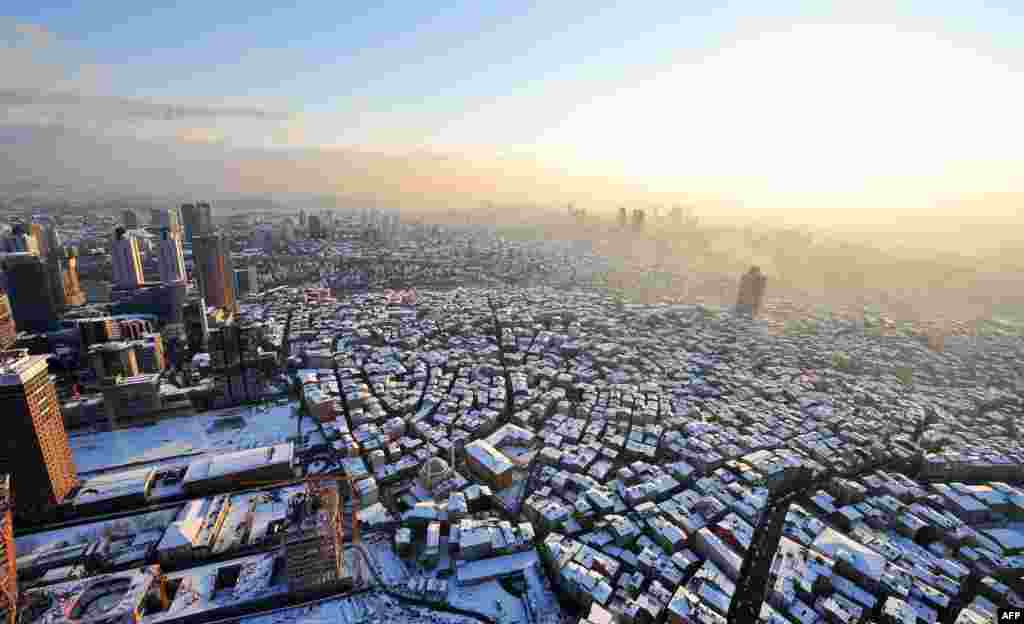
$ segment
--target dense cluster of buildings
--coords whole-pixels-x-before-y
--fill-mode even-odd
[[[110,303],[84,302],[76,254],[44,220],[17,225],[5,240],[6,298],[0,296],[0,399],[10,427],[0,455],[0,610],[12,621],[46,624],[77,621],[190,622],[239,617],[306,598],[380,586],[402,599],[483,613],[492,619],[548,624],[570,617],[588,624],[704,624],[730,621],[751,585],[746,570],[753,557],[769,557],[758,621],[780,624],[839,622],[920,624],[989,622],[1000,607],[1024,606],[1024,450],[1018,440],[1022,401],[1015,383],[1022,339],[949,337],[940,351],[914,336],[877,333],[853,321],[829,319],[815,332],[777,334],[763,321],[699,305],[626,303],[602,290],[571,287],[601,273],[600,260],[559,261],[570,251],[552,242],[512,242],[467,228],[446,230],[372,211],[259,220],[236,214],[216,228],[209,203],[153,211],[147,231],[134,212],[118,215],[119,228],[108,227]],[[814,484],[787,503],[777,550],[758,552],[777,493],[804,481]],[[522,586],[514,600],[504,588]]]

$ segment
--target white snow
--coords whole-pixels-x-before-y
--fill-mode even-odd
[[[381,574],[383,582],[389,586],[393,586],[404,583],[409,575],[404,563],[397,555],[389,542],[375,542],[366,544],[366,548]]]
[[[334,599],[308,606],[284,610],[274,613],[243,618],[238,621],[245,624],[368,624],[372,623],[405,624],[478,624],[477,620],[458,615],[436,612],[420,607],[407,606],[384,594],[371,592],[338,599]]]
[[[15,539],[15,550],[18,557],[27,555],[40,548],[65,542],[71,545],[84,543],[98,539],[108,527],[122,534],[133,534],[149,529],[165,529],[174,519],[180,509],[176,507],[160,511],[141,514],[124,518],[104,521],[22,536]]]
[[[213,411],[192,417],[174,418],[161,421],[152,426],[91,433],[70,437],[70,444],[78,472],[88,472],[136,462],[156,460],[192,452],[241,450],[277,444],[296,434],[296,421],[292,413],[292,404],[276,405],[265,411],[247,407]],[[303,427],[312,429],[313,425],[303,420]]]
[[[461,586],[456,583],[449,583],[449,604],[461,608],[485,614],[506,624],[528,624],[527,616],[521,599],[506,592],[496,580],[492,580],[472,586]]]

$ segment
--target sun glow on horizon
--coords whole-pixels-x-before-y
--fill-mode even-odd
[[[926,204],[948,194],[1014,190],[1024,159],[1019,112],[1024,104],[1024,85],[1019,70],[932,33],[903,32],[889,25],[805,25],[744,39],[703,58],[679,64],[668,71],[583,105],[543,138],[545,149],[579,168],[621,174],[647,182],[653,190],[733,191],[734,196],[757,203],[799,206],[816,203],[884,206]]]

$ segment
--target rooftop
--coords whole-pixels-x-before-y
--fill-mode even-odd
[[[15,349],[0,352],[0,385],[21,385],[39,374],[44,373],[48,370],[47,355],[29,355],[28,349]]]

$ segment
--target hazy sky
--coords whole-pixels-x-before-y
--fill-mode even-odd
[[[58,124],[98,134],[264,148],[348,148],[398,154],[428,151],[490,161],[497,157],[531,161],[576,174],[624,177],[653,191],[738,198],[757,206],[929,206],[937,199],[987,192],[1024,192],[1024,10],[1020,2],[971,2],[967,0],[812,2],[603,2],[566,0],[533,4],[509,2],[376,2],[374,8],[355,8],[348,2],[310,0],[278,6],[258,1],[170,2],[6,0],[0,10],[0,84],[0,124]]]

